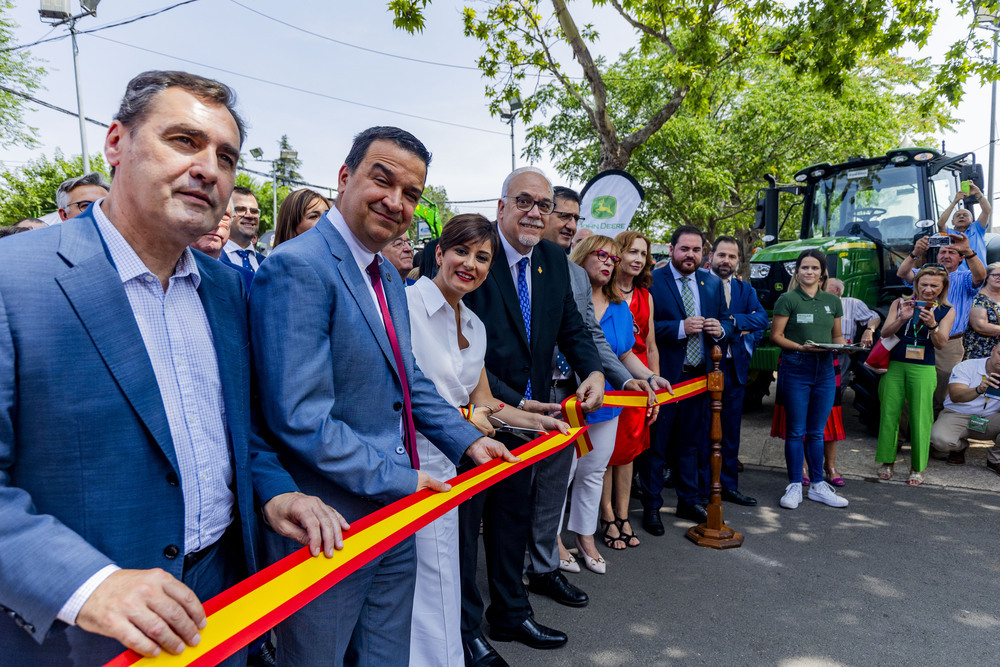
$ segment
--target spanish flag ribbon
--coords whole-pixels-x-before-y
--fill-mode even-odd
[[[423,489],[352,523],[351,529],[344,534],[344,547],[331,558],[311,557],[306,546],[204,603],[209,623],[201,633],[201,642],[176,656],[164,652],[155,658],[146,658],[132,651],[125,651],[104,667],[121,667],[138,664],[156,666],[204,666],[215,665],[270,629],[347,576],[469,498],[522,469],[554,453],[579,437],[587,428],[573,428],[568,435],[550,432],[514,450],[520,461],[512,464],[496,458],[450,480],[451,490],[442,494]]]
[[[707,391],[707,377],[699,377],[674,385],[672,393],[665,390],[656,391],[657,405],[663,405],[680,401]],[[605,391],[603,407],[640,408],[648,407],[648,394],[636,391]],[[571,394],[562,403],[563,414],[564,420],[574,428],[579,428],[586,425],[586,418],[575,394]],[[589,435],[582,431],[574,442],[578,457],[584,456],[594,448],[589,440]]]

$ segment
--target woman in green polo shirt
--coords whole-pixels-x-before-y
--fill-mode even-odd
[[[876,459],[880,479],[891,480],[896,457],[899,425],[904,399],[909,407],[911,454],[911,471],[907,483],[918,486],[923,480],[922,474],[928,463],[931,430],[933,423],[933,396],[937,383],[935,364],[935,349],[942,349],[948,342],[956,311],[947,302],[950,275],[939,265],[925,265],[914,278],[914,298],[898,299],[891,305],[881,332],[882,337],[898,336],[899,342],[891,349],[888,370],[880,380],[880,422]]]
[[[802,251],[796,261],[792,284],[789,290],[780,296],[775,306],[770,339],[782,349],[778,372],[778,390],[785,400],[785,456],[789,482],[780,501],[781,508],[795,509],[802,501],[803,457],[808,462],[810,481],[808,498],[835,507],[844,507],[849,503],[823,479],[824,428],[834,404],[835,378],[832,352],[808,343],[844,343],[841,327],[842,303],[838,297],[822,290],[827,278],[825,254],[816,249]]]

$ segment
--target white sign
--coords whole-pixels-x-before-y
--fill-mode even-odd
[[[627,230],[634,214],[644,197],[644,190],[631,174],[620,170],[607,170],[596,175],[585,186],[581,194],[581,218],[580,226],[591,230],[597,234],[612,237],[623,231]]]

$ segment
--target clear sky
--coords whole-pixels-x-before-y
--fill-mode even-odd
[[[78,38],[85,115],[109,123],[129,78],[146,69],[184,69],[221,80],[236,89],[250,131],[244,149],[249,166],[267,172],[269,165],[252,163],[247,150],[260,146],[267,158],[277,157],[277,141],[285,133],[300,156],[304,181],[333,186],[354,133],[376,124],[398,125],[416,134],[434,154],[427,183],[446,187],[452,200],[495,199],[511,163],[509,125],[489,113],[484,92],[485,81],[475,67],[482,45],[462,35],[461,2],[436,0],[428,10],[428,29],[415,37],[394,29],[384,0],[344,1],[301,0],[284,3],[247,0],[200,0],[157,16]],[[975,151],[979,162],[988,160],[990,88],[973,85],[954,115],[961,120],[955,131],[942,136],[951,152]],[[51,155],[57,146],[67,154],[80,153],[77,118],[41,108],[30,112],[28,122],[39,129],[40,146],[34,149],[6,148],[0,155],[5,166],[15,166],[41,154]],[[70,40],[66,39],[31,48],[47,69],[39,99],[76,111]],[[178,0],[102,0],[96,17],[81,19],[77,29],[86,30],[160,9]],[[602,36],[595,50],[612,57],[635,41],[629,28],[611,11],[588,12],[587,20],[596,23]],[[65,27],[53,31],[38,18],[38,0],[19,0],[13,13],[18,44],[65,33]],[[928,47],[918,55],[935,58],[963,31],[961,22],[943,14]],[[101,150],[105,130],[90,124],[87,135],[90,154]],[[453,206],[458,210],[493,215],[495,203]],[[523,125],[515,124],[518,165],[522,166]],[[313,36],[257,14],[254,10],[329,39]],[[329,40],[334,40],[407,58],[403,59],[364,51]],[[548,161],[535,164],[560,181]],[[941,0],[942,14],[953,10],[953,5]],[[590,3],[575,2],[574,13]],[[575,63],[570,63],[571,74],[581,74]],[[530,95],[534,80],[523,89]],[[572,60],[566,50],[562,62]]]

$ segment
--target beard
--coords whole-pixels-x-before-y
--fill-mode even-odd
[[[711,268],[718,277],[725,279],[730,277],[736,272],[733,268],[727,265],[720,264]]]
[[[517,237],[520,244],[526,247],[533,247],[539,243],[541,239],[541,237],[528,234],[522,234]]]

